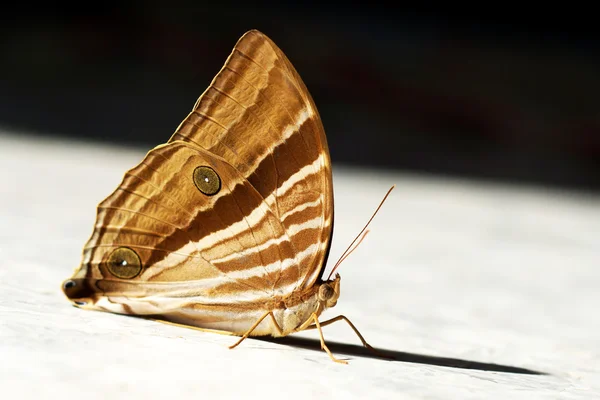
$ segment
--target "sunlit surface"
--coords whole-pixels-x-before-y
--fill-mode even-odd
[[[66,396],[85,394],[86,399],[104,399],[125,393],[129,399],[184,395],[188,398],[269,398],[285,393],[328,399],[371,398],[559,398],[592,398],[600,396],[600,213],[600,197],[571,192],[433,178],[401,173],[350,169],[334,164],[335,230],[329,268],[363,226],[391,184],[397,185],[371,226],[371,234],[341,266],[341,296],[336,307],[325,314],[325,319],[341,313],[349,317],[370,343],[397,360],[381,360],[361,351],[359,341],[343,322],[324,328],[325,337],[334,353],[349,361],[349,365],[335,365],[319,347],[316,332],[305,332],[296,336],[312,340],[247,340],[235,350],[227,350],[234,338],[188,330],[141,319],[72,308],[59,286],[80,262],[81,248],[91,233],[97,204],[117,186],[126,170],[140,162],[147,150],[23,137],[14,132],[0,135],[0,355],[0,392],[11,398],[49,398],[51,394]]]

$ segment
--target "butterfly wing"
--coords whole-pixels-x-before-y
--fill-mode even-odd
[[[329,151],[322,123],[314,102],[299,75],[282,51],[264,34],[254,30],[248,32],[239,40],[224,66],[196,103],[192,111],[180,125],[171,139],[189,142],[225,159],[253,186],[280,221],[294,249],[294,257],[286,260],[299,266],[299,278],[297,288],[310,288],[321,274],[328,254],[333,228],[333,194]],[[268,243],[263,241],[259,245]]]
[[[272,41],[258,31],[250,31],[241,38],[222,69],[168,142],[150,151],[142,163],[128,172],[118,189],[99,205],[96,226],[84,250],[82,264],[64,290],[71,299],[90,299],[96,308],[131,314],[171,314],[176,319],[202,326],[243,332],[261,315],[254,315],[275,299],[312,287],[324,267],[332,236],[333,200],[330,158],[322,123],[312,99],[292,65]],[[196,169],[209,167],[220,180],[219,192],[206,194],[200,190],[202,183],[196,179]]]
[[[99,307],[112,311],[139,314],[165,314],[182,308],[207,306],[210,310],[204,313],[205,317],[220,312],[218,305],[232,306],[267,302],[295,287],[300,276],[299,266],[290,261],[294,256],[293,246],[278,218],[267,205],[261,195],[238,171],[225,160],[189,143],[176,141],[153,149],[139,165],[127,172],[120,186],[98,206],[97,222],[93,234],[84,250],[82,265],[75,278],[81,288],[89,290],[87,297],[100,302]],[[126,249],[139,259],[140,271],[125,279],[117,272],[124,258],[116,266],[111,264],[111,256],[120,249]],[[215,192],[204,193],[195,171],[208,168],[214,172],[218,181]]]

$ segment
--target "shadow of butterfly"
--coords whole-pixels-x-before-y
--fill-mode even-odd
[[[63,283],[64,294],[78,307],[118,313],[157,317],[165,321],[242,337],[233,347],[249,336],[271,335],[277,337],[308,329],[318,328],[322,347],[334,361],[345,362],[334,357],[324,343],[321,327],[338,320],[346,320],[358,335],[365,346],[370,347],[344,315],[319,323],[319,317],[325,309],[335,306],[340,294],[340,277],[322,279],[333,233],[333,197],[331,165],[326,136],[314,102],[297,72],[281,50],[263,34],[254,30],[246,33],[238,42],[221,70],[167,143],[152,149],[139,165],[127,172],[119,187],[98,206],[96,223],[91,237],[84,248],[81,265],[71,278]]]

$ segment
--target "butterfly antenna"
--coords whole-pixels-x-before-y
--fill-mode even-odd
[[[395,188],[394,184],[388,191],[371,217],[363,228],[360,232],[350,244],[340,257],[334,266],[327,279],[329,280],[339,266],[361,243],[369,232],[367,228],[384,203],[391,192]],[[359,242],[354,245],[358,241]]]

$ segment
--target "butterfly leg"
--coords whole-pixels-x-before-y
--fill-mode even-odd
[[[250,336],[250,335],[267,316],[270,316],[276,329],[278,330],[281,335],[283,335],[283,332],[281,328],[277,322],[272,312],[273,311],[270,311],[266,313],[259,319],[257,321],[236,343],[229,347],[231,349],[235,348],[237,346],[244,340]]]
[[[304,329],[308,330],[317,328],[320,332],[320,328],[331,324],[338,321],[343,320],[347,322],[348,324],[356,334],[361,341],[364,346],[371,351],[381,357],[386,358],[391,358],[386,355],[378,351],[369,344],[366,341],[362,335],[354,325],[348,318],[343,315],[338,316],[330,319],[320,323],[320,327],[316,324],[308,326]]]
[[[321,348],[325,351],[327,352],[327,353],[334,362],[345,364],[349,363],[346,361],[335,358],[325,343],[323,334],[321,328],[322,324],[319,323],[317,314],[313,313],[311,317],[314,322],[314,325],[311,325],[304,329],[311,329],[315,328],[318,329],[320,337],[321,344]]]

